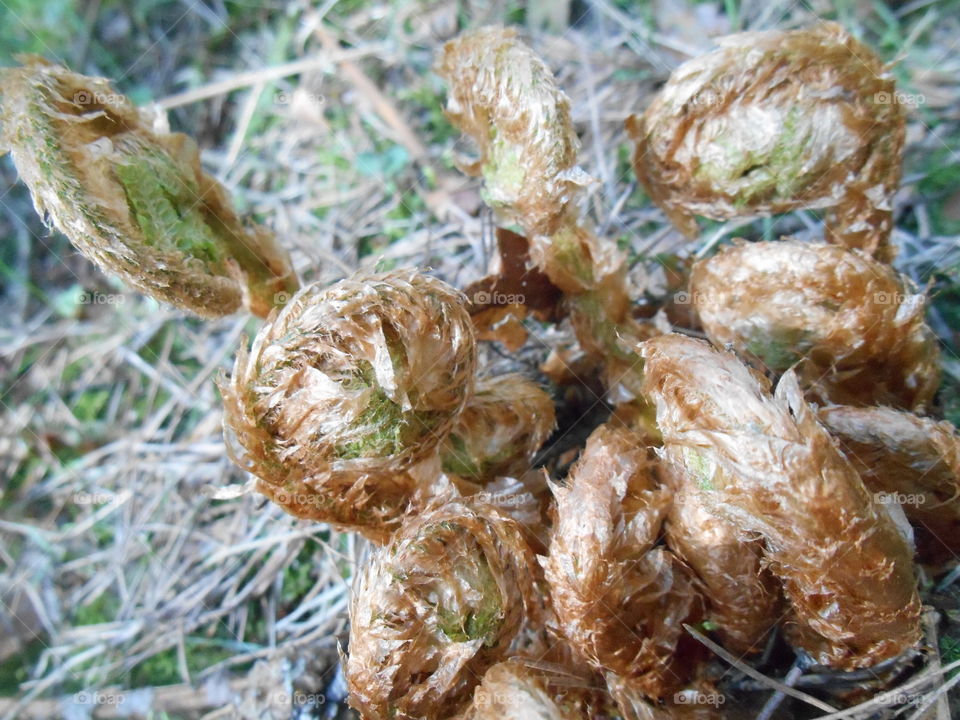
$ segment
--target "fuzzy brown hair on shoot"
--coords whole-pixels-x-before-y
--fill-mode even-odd
[[[894,79],[875,53],[835,23],[823,23],[810,29],[742,33],[720,38],[716,50],[686,62],[676,70],[643,115],[629,118],[626,127],[637,144],[633,162],[636,174],[653,199],[683,233],[692,238],[698,233],[694,214],[718,220],[786,212],[800,208],[832,208],[826,220],[826,239],[867,253],[886,263],[894,256],[888,240],[893,229],[892,200],[900,181],[906,114],[897,97]]]
[[[771,633],[777,626],[782,613],[779,584],[763,565],[760,543],[744,535],[736,525],[710,512],[702,495],[705,491],[690,474],[680,472],[665,463],[662,470],[673,493],[665,527],[667,543],[671,550],[694,570],[698,586],[707,603],[707,619],[716,629],[726,647],[740,654],[755,654],[762,650]]]
[[[818,417],[838,439],[840,445],[867,485],[882,502],[901,506],[914,527],[918,557],[923,562],[940,564],[954,560],[960,551],[960,438],[955,427],[947,421],[937,421],[887,407],[862,408],[830,406],[819,410]]]
[[[743,357],[759,360],[766,368],[779,374],[793,366],[808,396],[820,403],[873,406],[881,404],[919,411],[929,409],[940,380],[939,346],[935,335],[925,322],[926,299],[909,279],[859,251],[831,245],[786,239],[774,242],[736,243],[695,264],[690,277],[690,294],[707,336],[717,345],[730,345]]]
[[[299,284],[286,252],[266,228],[243,224],[231,205],[225,189],[201,169],[198,149],[192,139],[183,134],[159,132],[151,129],[151,119],[103,79],[87,77],[31,56],[22,67],[0,70],[3,101],[0,111],[0,150],[9,150],[22,180],[29,187],[37,212],[70,239],[81,252],[100,267],[152,297],[205,317],[217,317],[234,312],[241,306],[264,318],[277,302],[297,289]]]
[[[357,576],[351,607],[351,641],[345,671],[352,706],[370,720],[413,720],[417,718],[447,719],[465,708],[486,670],[507,657],[527,621],[534,619],[539,607],[534,588],[537,571],[535,558],[516,523],[488,505],[465,500],[448,502],[409,516],[387,545],[377,550]]]
[[[229,450],[237,463],[257,477],[257,488],[294,515],[357,530],[380,542],[400,523],[401,516],[421,488],[415,465],[434,456],[473,391],[477,350],[464,297],[445,283],[415,271],[398,271],[375,275],[356,275],[324,289],[312,285],[303,289],[261,327],[249,351],[240,349],[230,378],[219,381],[225,404],[224,424]]]
[[[555,411],[552,399],[535,383],[518,374],[509,374],[481,378],[441,448],[442,470],[482,485],[503,477],[519,477],[530,469],[534,456],[555,427]]]
[[[767,381],[739,361],[732,353],[717,351],[704,341],[671,334],[644,343],[640,349],[646,361],[645,387],[656,408],[666,457],[703,490],[700,495],[707,509],[745,533],[761,538],[769,568],[782,582],[791,607],[786,630],[793,643],[821,665],[845,670],[872,666],[913,647],[920,638],[920,602],[915,583],[911,547],[885,508],[881,507],[804,400],[793,372],[785,374],[772,395]]]
[[[560,630],[570,645],[605,675],[609,689],[621,708],[644,704],[643,697],[655,700],[679,690],[690,677],[699,652],[682,625],[703,620],[703,603],[689,569],[668,550],[655,546],[670,504],[670,491],[659,485],[655,472],[656,461],[630,431],[602,425],[591,435],[579,460],[570,472],[566,487],[556,487],[557,516],[544,569]]]
[[[521,225],[529,235],[551,235],[567,222],[567,215],[580,187],[592,179],[576,165],[580,143],[571,123],[569,100],[559,88],[549,68],[520,41],[515,30],[498,27],[489,27],[462,34],[444,46],[435,70],[448,82],[447,113],[453,123],[477,142],[481,157],[477,162],[464,168],[469,174],[484,176],[484,197],[490,205]]]
[[[562,697],[550,687],[544,674],[524,664],[522,658],[515,661],[505,661],[493,666],[484,674],[482,682],[475,690],[471,704],[456,720],[578,720],[584,716],[582,708]]]

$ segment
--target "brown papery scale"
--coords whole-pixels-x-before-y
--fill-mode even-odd
[[[694,214],[718,220],[786,212],[800,208],[833,208],[827,219],[827,239],[888,261],[894,256],[888,240],[893,228],[892,201],[900,180],[905,129],[905,110],[898,100],[894,79],[875,53],[835,23],[823,23],[807,30],[744,32],[719,39],[718,49],[680,65],[642,116],[631,116],[626,128],[637,143],[633,167],[648,193],[683,233],[694,238],[698,231]]]
[[[469,399],[441,448],[443,470],[480,484],[490,483],[499,477],[518,477],[530,470],[533,457],[555,427],[555,410],[551,397],[535,383],[516,373],[479,379],[473,394]]]
[[[225,405],[224,426],[232,459],[257,477],[257,489],[295,515],[360,531],[378,541],[396,527],[418,486],[416,465],[435,455],[473,389],[476,360],[475,342],[463,295],[441,281],[411,270],[372,275],[356,275],[324,289],[315,285],[304,288],[261,327],[249,350],[240,348],[231,377],[219,382]]]
[[[477,684],[488,669],[508,656],[524,625],[536,612],[538,600],[534,593],[536,562],[516,523],[487,505],[468,501],[455,501],[409,516],[387,546],[377,549],[357,578],[351,606],[351,640],[345,670],[351,705],[368,720],[446,719],[465,709]]]
[[[911,548],[886,510],[881,507],[805,402],[792,371],[785,374],[772,395],[768,382],[729,353],[715,350],[705,342],[671,334],[644,343],[640,350],[646,361],[645,388],[656,409],[665,449],[700,486],[706,507],[739,529],[762,538],[770,570],[781,579],[793,614],[787,625],[788,637],[820,664],[844,670],[871,666],[913,647],[920,637],[920,604],[915,582]]]
[[[832,245],[785,240],[775,242],[737,243],[694,265],[690,281],[690,294],[708,337],[718,345],[731,345],[741,356],[757,358],[778,374],[795,365],[800,382],[813,400],[849,405],[887,404],[918,411],[929,406],[940,381],[939,347],[935,336],[924,320],[926,299],[906,277],[861,253]]]
[[[900,505],[914,526],[919,559],[933,563],[953,560],[960,551],[960,437],[952,424],[918,416],[886,407],[864,408],[834,406],[820,409],[819,418],[838,439],[840,445],[867,485],[882,502]]]
[[[187,135],[153,130],[150,119],[103,79],[84,76],[30,56],[23,67],[0,70],[3,103],[0,109],[0,152],[9,150],[22,180],[29,187],[37,212],[60,231],[91,261],[152,297],[208,318],[226,315],[243,306],[261,318],[298,288],[298,281],[286,253],[266,228],[244,224],[232,207],[225,188],[201,169],[198,147]]]
[[[480,685],[475,690],[470,706],[457,720],[580,720],[584,715],[574,692],[569,694],[573,697],[566,697],[549,686],[547,676],[518,660],[501,662],[487,670]]]
[[[673,491],[672,503],[666,522],[667,546],[694,570],[708,606],[707,618],[716,628],[725,646],[739,654],[759,652],[770,633],[777,625],[781,616],[779,584],[763,566],[760,544],[745,537],[735,525],[709,512],[695,477],[680,469],[669,474]]]
[[[580,720],[584,718],[598,718],[619,717],[626,720],[718,720],[721,716],[715,707],[700,701],[705,698],[718,697],[716,689],[704,683],[675,693],[672,702],[663,705],[652,703],[638,696],[631,698],[628,705],[617,708],[608,694],[589,684],[581,684],[580,679],[560,669],[540,670],[541,661],[529,665],[525,658],[517,657],[497,664],[487,671],[481,684],[476,688],[471,704],[456,720]]]
[[[621,708],[642,703],[642,696],[657,699],[679,688],[688,678],[697,652],[681,624],[700,622],[704,610],[691,573],[671,552],[655,546],[670,502],[668,489],[657,486],[654,468],[657,461],[639,444],[634,433],[604,425],[590,436],[582,455],[570,472],[566,487],[556,487],[557,514],[545,570],[559,629],[573,647],[606,676],[608,685]]]

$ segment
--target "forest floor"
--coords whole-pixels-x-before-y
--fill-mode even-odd
[[[665,267],[730,238],[820,237],[821,216],[808,210],[746,223],[704,223],[700,241],[687,242],[647,198],[632,172],[624,119],[647,106],[655,90],[681,62],[710,48],[713,38],[736,30],[803,27],[818,18],[839,21],[891,62],[902,91],[918,99],[909,116],[903,186],[896,200],[898,267],[931,295],[929,321],[941,338],[945,380],[937,403],[945,417],[960,421],[960,3],[855,1],[577,2],[297,0],[135,0],[0,0],[0,65],[34,52],[89,75],[103,75],[140,104],[155,102],[169,111],[171,127],[197,137],[206,168],[228,187],[240,208],[272,228],[288,248],[303,281],[330,283],[356,270],[416,265],[460,287],[485,275],[494,251],[492,216],[482,206],[478,181],[459,174],[454,160],[471,151],[443,114],[444,84],[430,69],[438,48],[464,28],[493,23],[517,24],[571,97],[584,168],[598,180],[581,203],[584,216],[629,253],[634,282],[652,302],[668,293]],[[0,626],[0,718],[62,717],[241,718],[344,718],[336,645],[346,642],[348,593],[353,570],[366,547],[352,536],[292,518],[255,493],[218,500],[216,490],[247,481],[226,457],[221,430],[221,402],[213,381],[259,324],[244,315],[204,322],[147,299],[99,271],[60,235],[43,227],[9,159],[0,160]],[[935,640],[944,663],[960,659],[960,585],[928,581],[925,597],[942,616]],[[511,357],[494,345],[484,349],[484,372],[520,367],[533,375],[550,348],[545,334],[534,332],[523,350]]]

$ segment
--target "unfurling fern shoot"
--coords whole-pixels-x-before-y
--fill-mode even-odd
[[[538,604],[534,594],[536,562],[516,523],[487,505],[466,500],[450,502],[410,516],[388,545],[378,549],[357,577],[351,608],[351,641],[345,669],[351,704],[369,720],[412,720],[416,718],[448,718],[465,708],[486,670],[507,657],[526,621],[533,618]]]
[[[463,296],[445,283],[412,270],[352,277],[325,288],[306,286],[262,326],[249,349],[239,351],[231,377],[220,382],[225,405],[224,423],[234,461],[257,477],[257,488],[293,514],[361,531],[380,541],[395,527],[419,488],[414,465],[435,455],[473,390],[477,349]]]
[[[230,314],[242,306],[264,318],[277,302],[297,289],[298,281],[286,253],[266,228],[243,224],[231,205],[225,188],[201,169],[198,150],[193,140],[184,134],[153,131],[149,118],[103,79],[83,76],[37,58],[28,58],[24,66],[1,71],[2,103],[0,114],[0,150],[10,150],[21,178],[29,188],[37,211],[101,268],[155,298],[208,318]]]
[[[884,262],[893,259],[889,238],[893,228],[892,201],[900,181],[906,117],[891,74],[872,51],[835,23],[824,23],[810,29],[742,33],[718,39],[719,49],[691,60],[677,68],[643,115],[630,117],[626,127],[637,144],[634,159],[635,172],[653,199],[683,233],[692,238],[699,233],[694,214],[720,220],[786,212],[800,208],[829,208],[826,239],[865,252]]]

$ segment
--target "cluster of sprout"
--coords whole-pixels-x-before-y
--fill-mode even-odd
[[[805,30],[735,35],[678,69],[642,115],[629,118],[637,176],[680,231],[696,236],[695,214],[719,219],[808,207],[830,207],[823,243],[739,241],[694,265],[688,284],[703,340],[636,318],[626,256],[577,216],[577,194],[593,181],[577,166],[578,143],[567,99],[545,64],[508,29],[483,27],[445,45],[436,70],[448,82],[448,117],[476,143],[480,158],[464,170],[483,177],[483,196],[503,221],[523,232],[532,265],[555,286],[581,349],[594,360],[616,413],[594,430],[566,477],[547,477],[534,460],[556,426],[552,395],[527,377],[481,375],[470,303],[458,290],[416,269],[355,275],[328,287],[304,286],[279,309],[271,305],[299,285],[286,255],[266,230],[241,224],[220,186],[200,169],[196,147],[187,137],[163,132],[107,84],[34,59],[3,73],[3,138],[40,212],[98,264],[160,300],[210,318],[244,308],[266,319],[220,383],[228,452],[263,494],[295,516],[361,533],[376,546],[356,574],[345,672],[352,705],[367,719],[424,718],[718,717],[718,707],[684,708],[684,696],[712,691],[718,674],[697,628],[748,660],[784,637],[806,664],[841,673],[910,657],[922,639],[915,562],[938,568],[960,545],[960,442],[955,427],[929,416],[939,381],[937,340],[924,321],[924,296],[890,266],[891,199],[899,180],[905,121],[901,107],[875,100],[894,83],[873,53],[834,24]],[[881,499],[901,494],[917,499],[903,511]],[[506,491],[525,501],[498,505],[492,500]]]

